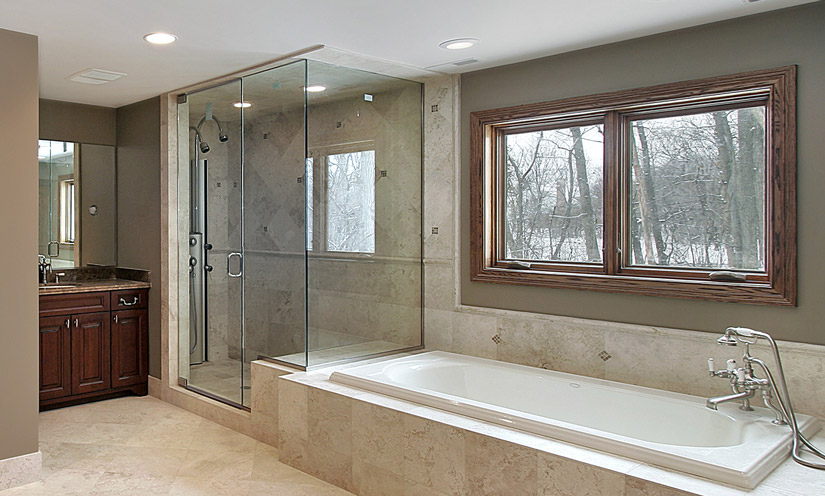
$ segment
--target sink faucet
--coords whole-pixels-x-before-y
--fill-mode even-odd
[[[773,404],[773,396],[774,386],[771,378],[761,378],[756,376],[752,364],[758,364],[763,370],[767,370],[763,361],[750,355],[750,345],[755,343],[758,336],[739,333],[735,331],[740,328],[728,328],[723,336],[717,339],[718,344],[730,346],[744,344],[745,348],[742,359],[744,366],[738,367],[735,359],[727,360],[725,369],[715,370],[714,358],[708,358],[708,370],[710,376],[729,379],[732,394],[707,399],[706,406],[711,409],[717,410],[719,404],[732,401],[742,401],[741,410],[753,411],[749,401],[759,392],[764,403],[775,415],[774,423],[780,425],[786,424],[784,416],[781,410]]]
[[[39,253],[38,259],[39,284],[48,284],[48,274],[52,273],[52,268],[51,264],[45,256]]]

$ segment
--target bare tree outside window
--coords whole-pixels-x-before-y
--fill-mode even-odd
[[[632,264],[717,269],[764,270],[765,266],[765,109],[762,105],[744,108],[698,113],[673,117],[633,120],[630,127],[629,160],[631,171],[631,215],[629,219]]]
[[[603,125],[592,125],[509,134],[505,136],[506,163],[504,183],[504,233],[505,257],[510,259],[573,262],[601,262],[603,241]]]
[[[336,154],[327,156],[326,238],[328,251],[367,253],[375,253],[375,150],[369,150],[349,153]]]

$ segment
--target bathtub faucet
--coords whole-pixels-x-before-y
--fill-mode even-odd
[[[786,423],[782,412],[773,402],[773,394],[774,388],[768,372],[768,378],[760,378],[755,375],[753,364],[760,366],[763,370],[767,370],[764,362],[750,355],[750,345],[755,343],[760,336],[759,332],[744,328],[728,327],[723,336],[717,339],[718,344],[733,346],[743,344],[745,348],[742,359],[743,363],[739,368],[735,359],[727,360],[725,369],[715,370],[714,358],[708,358],[708,368],[710,376],[729,379],[732,394],[707,399],[706,406],[715,411],[721,403],[741,400],[742,404],[739,408],[746,411],[752,411],[753,409],[750,404],[751,399],[759,392],[763,402],[775,415],[774,423],[781,426]]]

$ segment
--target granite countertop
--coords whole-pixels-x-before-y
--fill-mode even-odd
[[[107,279],[105,280],[91,280],[62,283],[51,283],[47,285],[40,285],[39,290],[40,295],[68,294],[101,291],[109,291],[148,288],[152,287],[150,282],[119,279]]]
[[[78,268],[61,270],[60,283],[54,282],[54,278],[57,272],[50,273],[50,283],[39,286],[39,295],[52,295],[104,291],[111,291],[150,288],[149,270],[135,269],[116,267],[106,267],[86,266]]]

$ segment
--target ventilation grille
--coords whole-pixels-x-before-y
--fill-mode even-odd
[[[80,83],[96,85],[105,84],[118,79],[126,75],[127,74],[117,72],[99,69],[87,69],[66,78],[69,80]]]
[[[453,62],[452,61],[452,65],[457,66],[462,66],[478,62],[479,60],[475,58],[470,58],[461,60]]]

